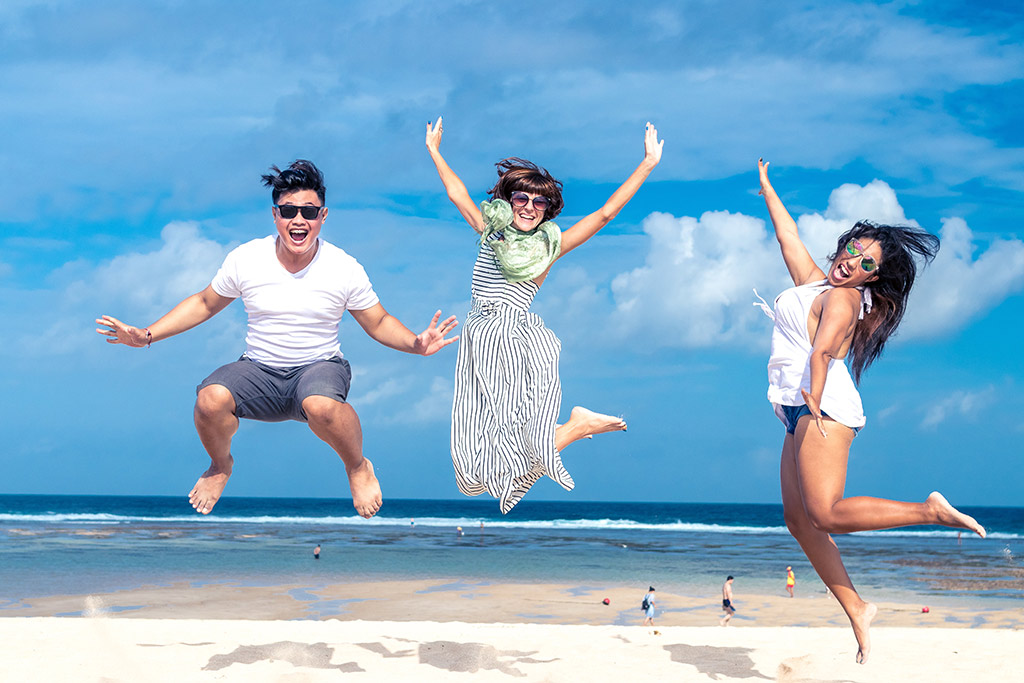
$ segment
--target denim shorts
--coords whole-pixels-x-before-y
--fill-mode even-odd
[[[799,419],[805,415],[813,415],[806,404],[798,406],[779,405],[785,418],[787,433],[794,434]],[[860,431],[861,427],[850,427],[854,432],[855,436]],[[829,417],[827,413],[822,411],[822,417]]]
[[[230,391],[235,401],[235,415],[240,418],[271,422],[291,420],[307,422],[307,417],[302,408],[302,401],[309,396],[324,396],[345,403],[350,386],[351,372],[349,362],[338,356],[301,366],[280,368],[266,365],[250,359],[243,355],[239,360],[218,368],[197,387],[197,392],[210,385],[222,385]]]

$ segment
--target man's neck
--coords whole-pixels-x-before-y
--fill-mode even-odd
[[[290,252],[281,245],[281,239],[279,235],[275,241],[275,249],[277,258],[283,267],[290,273],[296,273],[304,269],[310,264],[317,254],[319,247],[319,238],[316,242],[312,249],[302,254],[294,254]]]

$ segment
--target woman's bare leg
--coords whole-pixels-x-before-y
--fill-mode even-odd
[[[922,503],[903,502],[863,496],[844,498],[847,459],[854,434],[853,430],[826,418],[825,427],[828,437],[822,437],[815,427],[812,419],[808,415],[799,421],[796,432],[798,474],[805,508],[815,527],[828,533],[844,533],[918,525],[934,524],[970,530],[985,538],[986,531],[974,518],[960,512],[951,506],[941,494],[934,492]],[[805,452],[809,456],[800,458]]]
[[[792,435],[786,434],[781,461],[780,474],[785,521],[790,532],[798,542],[819,576],[839,602],[848,616],[859,646],[856,658],[858,663],[866,662],[870,649],[870,624],[877,611],[876,606],[861,599],[854,586],[843,564],[839,550],[829,534],[815,527],[806,512],[798,474],[796,450],[796,441]],[[845,483],[845,456],[843,462],[842,477]]]
[[[575,441],[596,434],[614,431],[625,431],[627,427],[626,423],[620,418],[596,413],[585,408],[578,406],[572,409],[570,418],[565,424],[556,426],[555,437],[556,448],[560,451]]]

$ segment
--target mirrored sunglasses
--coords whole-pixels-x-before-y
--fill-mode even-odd
[[[875,260],[864,252],[864,248],[862,244],[855,239],[851,239],[846,246],[846,250],[850,256],[861,256],[860,266],[864,271],[869,273],[874,271],[878,266]]]

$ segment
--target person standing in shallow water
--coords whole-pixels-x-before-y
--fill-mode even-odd
[[[460,178],[451,170],[439,151],[443,125],[440,117],[435,125],[427,124],[426,145],[450,200],[481,239],[472,278],[472,307],[465,324],[458,354],[452,415],[451,452],[458,488],[470,497],[486,492],[498,499],[502,514],[508,513],[540,477],[547,475],[569,491],[575,484],[562,462],[561,453],[572,442],[601,433],[626,430],[626,424],[621,418],[600,414],[580,406],[573,407],[567,422],[557,425],[561,402],[561,390],[558,372],[560,341],[529,308],[555,261],[590,239],[619,213],[660,161],[663,143],[658,141],[656,129],[648,122],[644,138],[644,156],[639,166],[599,209],[563,232],[553,221],[563,208],[561,183],[536,164],[513,157],[497,162],[499,180],[489,192],[491,199],[477,207]]]
[[[338,453],[344,463],[356,512],[369,519],[382,506],[382,493],[371,462],[362,453],[362,433],[358,417],[347,401],[351,371],[339,348],[338,326],[347,310],[371,338],[392,349],[429,356],[457,339],[445,337],[457,324],[454,315],[439,324],[440,310],[421,334],[415,335],[382,307],[362,266],[353,257],[319,237],[327,217],[326,190],[321,172],[310,161],[298,160],[282,171],[275,166],[262,180],[272,191],[272,218],[277,234],[248,242],[230,252],[209,287],[189,297],[148,327],[136,328],[106,314],[95,321],[107,342],[138,348],[174,336],[210,319],[239,297],[243,299],[248,317],[247,349],[239,361],[220,367],[198,386],[194,414],[196,429],[212,463],[187,495],[195,511],[208,515],[219,499],[233,471],[234,460],[229,446],[242,418],[266,421],[294,420],[307,423],[312,431]]]
[[[768,163],[758,160],[760,184],[786,267],[796,286],[778,295],[773,312],[765,303],[760,304],[773,320],[768,397],[785,428],[780,473],[785,522],[818,574],[846,612],[858,643],[857,662],[865,663],[870,651],[870,624],[878,608],[861,599],[845,569],[837,546],[829,534],[931,524],[967,529],[985,537],[985,530],[976,520],[954,508],[936,491],[920,504],[859,496],[843,497],[851,442],[865,423],[860,397],[854,382],[879,355],[901,321],[917,270],[916,257],[931,262],[940,247],[938,238],[916,227],[880,225],[862,220],[840,236],[827,273],[817,266],[798,235],[797,226],[768,180]]]
[[[795,577],[791,566],[787,566],[786,570],[787,574],[786,581],[786,589],[788,593],[790,598],[794,597]]]
[[[645,616],[642,626],[654,626],[655,606],[655,588],[651,585],[648,592],[643,599],[643,604],[647,606],[644,608]]]

